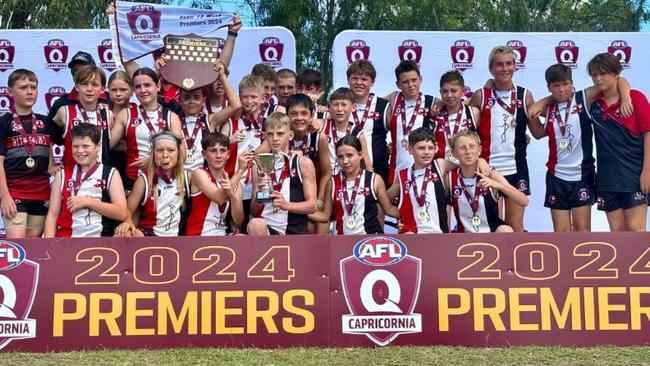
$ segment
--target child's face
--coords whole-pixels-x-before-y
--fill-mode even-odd
[[[288,125],[283,127],[270,128],[265,131],[265,140],[268,141],[270,147],[272,152],[280,152],[284,151],[288,148],[289,142],[293,137],[293,131],[290,130]]]
[[[618,74],[612,73],[604,73],[602,74],[595,74],[591,75],[592,80],[594,85],[598,88],[599,91],[603,92],[612,88],[616,86],[618,79]]]
[[[276,91],[276,85],[275,81],[270,81],[266,80],[268,81],[264,81],[264,96],[266,101],[269,101]]]
[[[77,137],[73,138],[71,142],[73,159],[74,159],[76,163],[82,166],[89,166],[97,162],[97,158],[102,145],[96,144],[90,139],[92,138],[86,136],[82,138]]]
[[[496,54],[490,66],[490,71],[494,77],[495,81],[502,82],[510,82],[513,76],[516,69],[515,56],[514,54],[506,53]]]
[[[133,93],[133,90],[129,84],[123,80],[115,79],[110,83],[109,88],[109,96],[113,104],[121,106],[125,106],[129,104],[130,99]]]
[[[178,162],[179,152],[177,143],[173,141],[165,139],[162,139],[155,142],[154,151],[154,162],[157,167],[160,167],[165,170],[171,170],[176,166]]]
[[[229,157],[230,150],[228,146],[223,146],[219,144],[212,145],[202,152],[205,160],[208,166],[215,169],[223,169]]]
[[[217,80],[210,86],[214,95],[219,96],[223,95],[225,92],[223,85],[220,80]]]
[[[277,93],[280,104],[284,104],[288,98],[292,95],[296,93],[296,79],[292,77],[286,78],[279,78],[277,86]]]
[[[413,157],[414,160],[418,165],[425,166],[429,165],[432,161],[438,149],[437,144],[433,141],[427,140],[418,142],[413,146],[409,146],[409,151]]]
[[[556,102],[565,102],[569,100],[573,94],[573,87],[572,80],[565,80],[553,82],[548,85],[548,89],[551,94],[553,98]]]
[[[79,100],[83,103],[91,104],[96,103],[100,95],[103,90],[99,77],[95,75],[93,78],[80,82],[82,83],[75,84],[75,88],[79,96]]]
[[[481,146],[478,141],[474,138],[467,136],[463,136],[458,138],[452,152],[455,158],[458,159],[460,164],[464,166],[471,166],[477,162],[481,151]]]
[[[446,107],[454,107],[458,106],[461,102],[464,95],[464,87],[458,82],[454,81],[452,82],[447,82],[443,84],[440,90],[441,97],[445,103]]]
[[[420,76],[416,71],[408,71],[400,74],[399,78],[396,83],[396,86],[401,90],[404,95],[406,99],[412,100],[417,98],[419,96],[422,80]]]
[[[201,89],[190,90],[192,91],[181,90],[180,103],[184,113],[189,116],[193,116],[197,115],[202,111],[205,99]]]
[[[258,111],[262,103],[264,103],[264,96],[262,91],[255,88],[242,88],[239,95],[243,107],[243,111],[247,113],[253,113]]]
[[[306,132],[309,128],[312,122],[312,116],[309,109],[306,106],[298,104],[291,107],[288,112],[288,116],[290,121],[291,129],[296,132]]]
[[[14,99],[14,103],[19,106],[26,108],[31,108],[36,102],[38,94],[38,85],[36,81],[31,81],[26,78],[17,80],[11,88],[9,88],[9,95]]]
[[[363,97],[367,96],[370,92],[370,90],[374,83],[369,75],[352,74],[348,80],[349,86],[356,98],[357,97]]]
[[[329,113],[332,119],[337,123],[348,122],[350,118],[351,113],[354,112],[355,106],[351,101],[344,99],[338,99],[330,102],[329,107]]]
[[[309,85],[297,85],[296,88],[296,92],[299,93],[308,94],[306,95],[313,94],[317,94],[321,92],[321,89],[315,85],[311,84]]]
[[[146,75],[139,75],[134,78],[134,88],[136,96],[141,104],[151,104],[157,100],[158,91],[160,90],[160,85],[155,82],[150,76]]]
[[[336,156],[337,162],[343,172],[347,173],[351,173],[360,167],[362,157],[361,153],[351,146],[347,145],[342,145],[336,148]]]

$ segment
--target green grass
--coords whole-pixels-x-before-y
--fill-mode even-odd
[[[491,366],[514,365],[615,365],[619,366],[650,365],[650,347],[607,347],[584,348],[547,347],[475,348],[447,347],[401,347],[392,346],[383,348],[332,348],[328,349],[308,348],[296,348],[267,350],[257,349],[181,349],[124,351],[118,350],[36,354],[38,353],[0,353],[0,364],[16,366],[29,365],[63,365],[67,366],[80,365],[153,365],[157,366],[176,365],[292,365],[306,366],[311,365],[486,365]]]

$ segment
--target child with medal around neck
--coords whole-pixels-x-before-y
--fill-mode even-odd
[[[273,167],[269,175],[260,175],[257,170],[253,168],[253,192],[251,206],[251,212],[258,213],[256,218],[250,220],[247,227],[248,235],[268,235],[305,234],[307,229],[307,215],[314,213],[316,209],[317,187],[314,166],[310,159],[296,155],[289,155],[289,142],[293,136],[290,126],[289,118],[282,112],[273,112],[264,123],[264,129],[266,136],[265,143],[269,145],[271,152],[274,156]],[[267,185],[271,186],[270,198],[272,202],[264,203],[257,202],[257,192]]]
[[[336,232],[340,235],[353,234],[380,234],[384,232],[378,217],[379,207],[388,215],[395,218],[399,217],[399,211],[391,203],[388,197],[383,179],[377,174],[366,170],[364,159],[362,153],[361,141],[355,136],[351,135],[342,138],[337,142],[336,149],[337,158],[340,171],[334,175],[326,187],[325,194],[325,200],[323,210],[310,215],[311,220],[319,222],[329,222],[334,219]]]
[[[75,162],[75,166],[66,166],[56,174],[52,187],[48,212],[45,222],[44,237],[88,237],[113,236],[116,224],[126,219],[127,205],[122,180],[116,169],[109,167],[98,161],[98,156],[102,150],[100,129],[94,125],[86,123],[80,123],[70,131],[72,155]]]
[[[459,167],[448,173],[450,184],[450,199],[456,219],[458,232],[474,233],[481,232],[513,232],[512,227],[506,224],[499,216],[497,198],[497,193],[501,193],[523,207],[528,206],[528,199],[526,195],[514,187],[494,168],[487,174],[483,174],[478,171],[477,164],[482,147],[477,133],[470,130],[464,130],[459,132],[453,137],[451,146],[454,157],[459,161]]]

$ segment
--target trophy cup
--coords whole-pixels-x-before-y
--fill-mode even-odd
[[[269,177],[275,166],[275,154],[271,153],[258,153],[257,156],[257,162],[258,170],[259,174],[263,174],[268,177]],[[256,202],[264,204],[272,202],[272,198],[270,197],[271,189],[271,184],[270,182],[265,185],[257,192],[256,198]]]

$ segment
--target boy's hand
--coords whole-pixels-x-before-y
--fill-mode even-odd
[[[91,198],[87,197],[76,196],[72,196],[67,199],[66,203],[68,210],[72,213],[74,213],[89,206]]]
[[[230,136],[230,142],[231,144],[238,143],[244,140],[245,138],[245,136],[242,130],[239,130]]]
[[[13,219],[17,213],[17,208],[15,203],[13,199],[10,195],[8,195],[0,197],[0,204],[1,212],[3,217],[9,219]]]
[[[287,202],[281,192],[276,191],[272,191],[270,195],[271,199],[272,198],[273,202],[272,204],[274,208],[277,208],[284,211],[289,211],[290,203],[291,202]]]
[[[489,177],[489,175],[485,175],[477,171],[476,174],[480,177],[479,186],[482,188],[492,188],[498,190],[501,188],[501,184],[495,180]]]
[[[537,102],[536,102],[528,108],[528,118],[530,119],[534,119],[539,118],[546,107],[545,103],[539,101]]]
[[[631,100],[630,96],[628,94],[622,93],[621,96],[620,112],[623,117],[628,118],[634,114],[634,109]]]
[[[645,194],[646,194],[650,193],[650,171],[646,170],[641,171],[640,182],[641,191]]]
[[[242,24],[241,19],[239,14],[235,12],[234,14],[233,12],[233,22],[235,23],[228,26],[228,31],[234,32],[236,33],[242,28]]]

